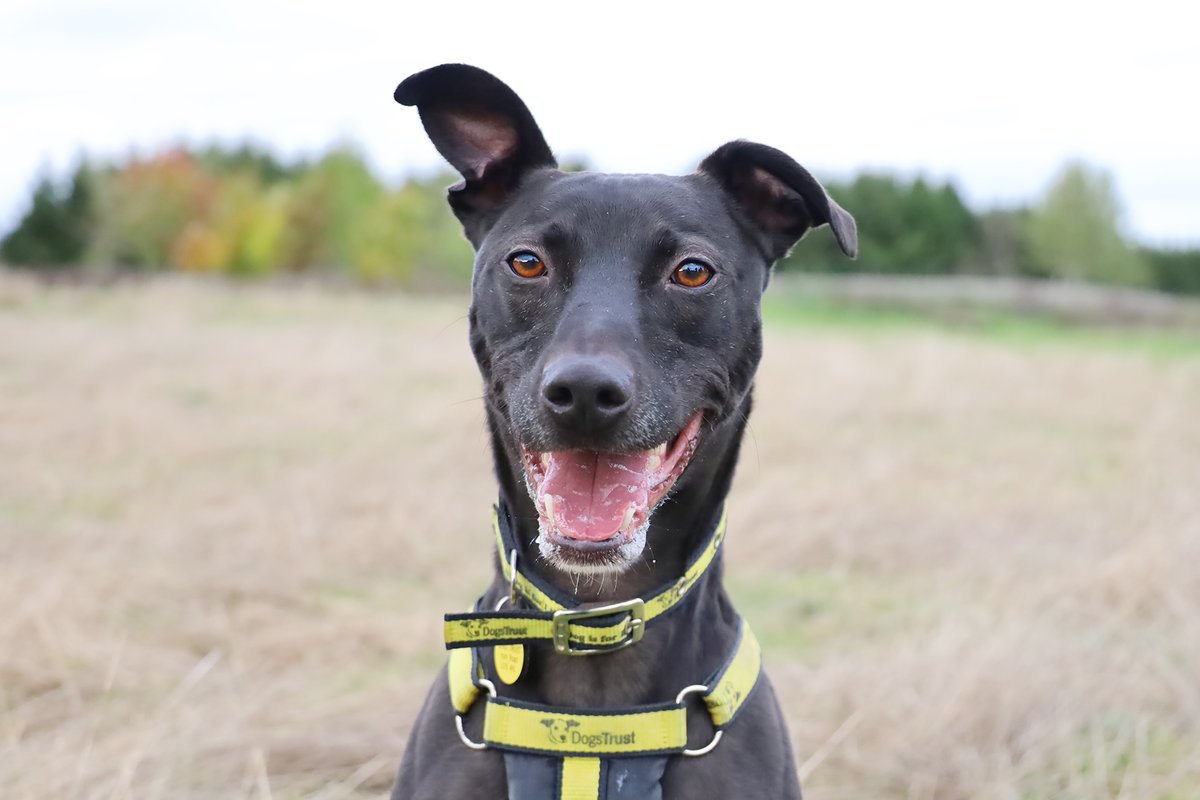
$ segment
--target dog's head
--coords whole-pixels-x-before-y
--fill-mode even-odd
[[[496,445],[498,469],[525,483],[540,520],[540,551],[561,569],[578,573],[625,570],[640,557],[652,513],[669,492],[688,481],[688,467],[722,426],[742,424],[761,351],[760,299],[772,265],[811,228],[829,224],[842,250],[853,258],[857,245],[855,222],[802,166],[777,149],[744,141],[728,142],[704,159],[696,173],[682,176],[562,173],[528,108],[508,86],[484,71],[464,65],[442,65],[407,78],[395,91],[398,102],[417,107],[431,141],[464,179],[449,190],[449,202],[476,251],[470,324],[471,345],[485,382],[485,396]]]

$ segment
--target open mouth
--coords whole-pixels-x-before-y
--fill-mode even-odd
[[[539,515],[539,547],[542,554],[560,567],[579,572],[609,571],[627,566],[643,549],[650,516],[686,468],[698,442],[702,413],[698,411],[675,438],[652,449],[630,453],[614,453],[586,450],[543,452],[522,449],[527,485]]]

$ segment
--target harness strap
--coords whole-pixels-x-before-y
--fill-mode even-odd
[[[686,710],[682,705],[640,706],[602,713],[536,704],[528,704],[513,700],[488,697],[483,736],[486,743],[498,748],[562,756],[644,755],[682,751],[687,743]]]
[[[564,653],[603,652],[619,649],[640,639],[644,626],[670,611],[687,596],[688,591],[705,573],[715,560],[726,531],[726,512],[722,512],[721,518],[706,541],[693,556],[680,579],[659,589],[647,599],[630,601],[598,609],[570,609],[565,605],[570,601],[535,575],[524,572],[506,556],[516,545],[498,510],[494,508],[493,521],[502,572],[513,588],[533,608],[528,610],[478,611],[445,615],[444,638],[447,649],[547,641],[554,641],[557,650]]]
[[[483,735],[485,745],[505,750],[559,756],[591,757],[622,755],[641,755],[683,752],[687,745],[686,707],[683,701],[689,691],[685,690],[672,702],[611,710],[603,713],[520,701],[495,695],[493,686],[488,686]],[[720,731],[735,719],[758,684],[761,668],[761,649],[749,626],[741,619],[738,638],[726,661],[703,686],[697,686],[715,727]],[[451,650],[448,666],[450,699],[458,715],[465,714],[478,698],[483,684],[480,670],[473,649]]]
[[[508,787],[507,797],[522,800],[560,800],[564,798],[582,798],[586,800],[633,798],[640,800],[662,800],[661,780],[667,766],[668,756],[649,756],[598,758],[559,758],[505,751],[503,755]]]
[[[562,770],[560,800],[596,800],[600,795],[601,759],[593,757],[569,757],[562,760]]]
[[[709,690],[702,695],[715,727],[719,730],[730,724],[741,711],[750,694],[757,685],[761,672],[761,649],[759,643],[748,625],[741,619],[738,640],[730,656],[707,683]]]
[[[449,655],[447,670],[451,703],[457,713],[461,715],[469,711],[481,691],[476,681],[481,677],[478,668],[474,651],[470,650],[452,650]]]

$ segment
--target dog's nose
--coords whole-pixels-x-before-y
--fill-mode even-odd
[[[633,374],[630,368],[611,358],[590,356],[567,356],[555,360],[545,367],[541,386],[543,407],[561,424],[582,432],[594,432],[617,422],[630,408],[633,396]]]

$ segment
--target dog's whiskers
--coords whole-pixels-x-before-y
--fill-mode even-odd
[[[453,401],[448,405],[455,406],[485,400],[485,396],[481,395],[465,398],[457,401]]]

